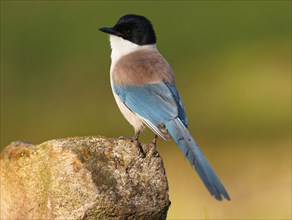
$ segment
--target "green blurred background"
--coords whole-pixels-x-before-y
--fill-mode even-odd
[[[232,201],[218,202],[211,197],[188,162],[173,142],[158,141],[158,150],[164,160],[168,177],[172,204],[167,219],[291,219],[291,141],[290,137],[291,125],[291,20],[291,1],[148,1],[133,2],[129,1],[1,1],[1,149],[14,140],[28,140],[36,144],[50,139],[74,136],[103,135],[108,137],[133,136],[133,130],[120,113],[112,96],[109,80],[110,54],[108,36],[95,29],[99,27],[113,25],[120,16],[129,13],[143,14],[152,21],[158,37],[158,48],[171,65],[176,75],[177,85],[187,111],[190,130],[214,167],[230,194]],[[147,142],[154,136],[148,131],[142,135],[143,142]]]

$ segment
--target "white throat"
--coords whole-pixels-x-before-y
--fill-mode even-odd
[[[138,45],[136,44],[117,36],[111,35],[110,36],[110,43],[112,51],[111,54],[111,73],[117,61],[123,56],[133,52],[137,50],[144,49],[148,49],[157,50],[156,46],[155,44],[149,45],[142,45],[144,46]]]

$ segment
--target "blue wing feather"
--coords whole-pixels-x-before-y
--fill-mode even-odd
[[[121,100],[130,110],[143,117],[147,119],[156,126],[160,124],[175,118],[178,117],[184,122],[186,122],[186,115],[180,100],[178,93],[175,88],[175,86],[170,86],[164,83],[156,83],[154,84],[147,84],[143,86],[120,86],[114,85],[114,90]]]
[[[175,85],[170,85],[166,84],[168,88],[169,88],[173,95],[173,99],[174,98],[176,103],[178,107],[178,117],[183,123],[186,127],[187,129],[188,125],[186,114],[184,107],[177,90]]]

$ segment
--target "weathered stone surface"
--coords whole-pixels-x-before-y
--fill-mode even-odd
[[[168,184],[162,160],[156,151],[147,151],[151,147],[144,145],[143,147],[146,152],[146,158],[141,158],[137,149],[129,140],[119,140],[102,137],[76,137],[64,139],[51,140],[38,145],[21,142],[13,142],[5,148],[1,154],[0,164],[1,172],[1,202],[0,219],[7,219],[165,219],[170,202],[168,195]]]

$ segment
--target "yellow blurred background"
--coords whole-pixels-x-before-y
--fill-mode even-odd
[[[178,87],[187,112],[190,130],[213,166],[231,196],[231,201],[218,202],[210,196],[193,169],[173,142],[158,141],[158,150],[163,158],[169,182],[171,205],[167,219],[291,219],[291,38],[291,1],[137,1],[1,1],[1,149],[14,140],[28,140],[36,144],[51,139],[73,136],[103,135],[108,137],[133,136],[133,130],[120,113],[112,96],[109,80],[110,52],[108,37],[95,29],[104,26],[112,26],[123,14],[134,13],[144,15],[152,21],[158,38],[157,45],[160,51],[170,63],[175,73]],[[154,136],[148,131],[142,135],[143,142],[148,142]]]

